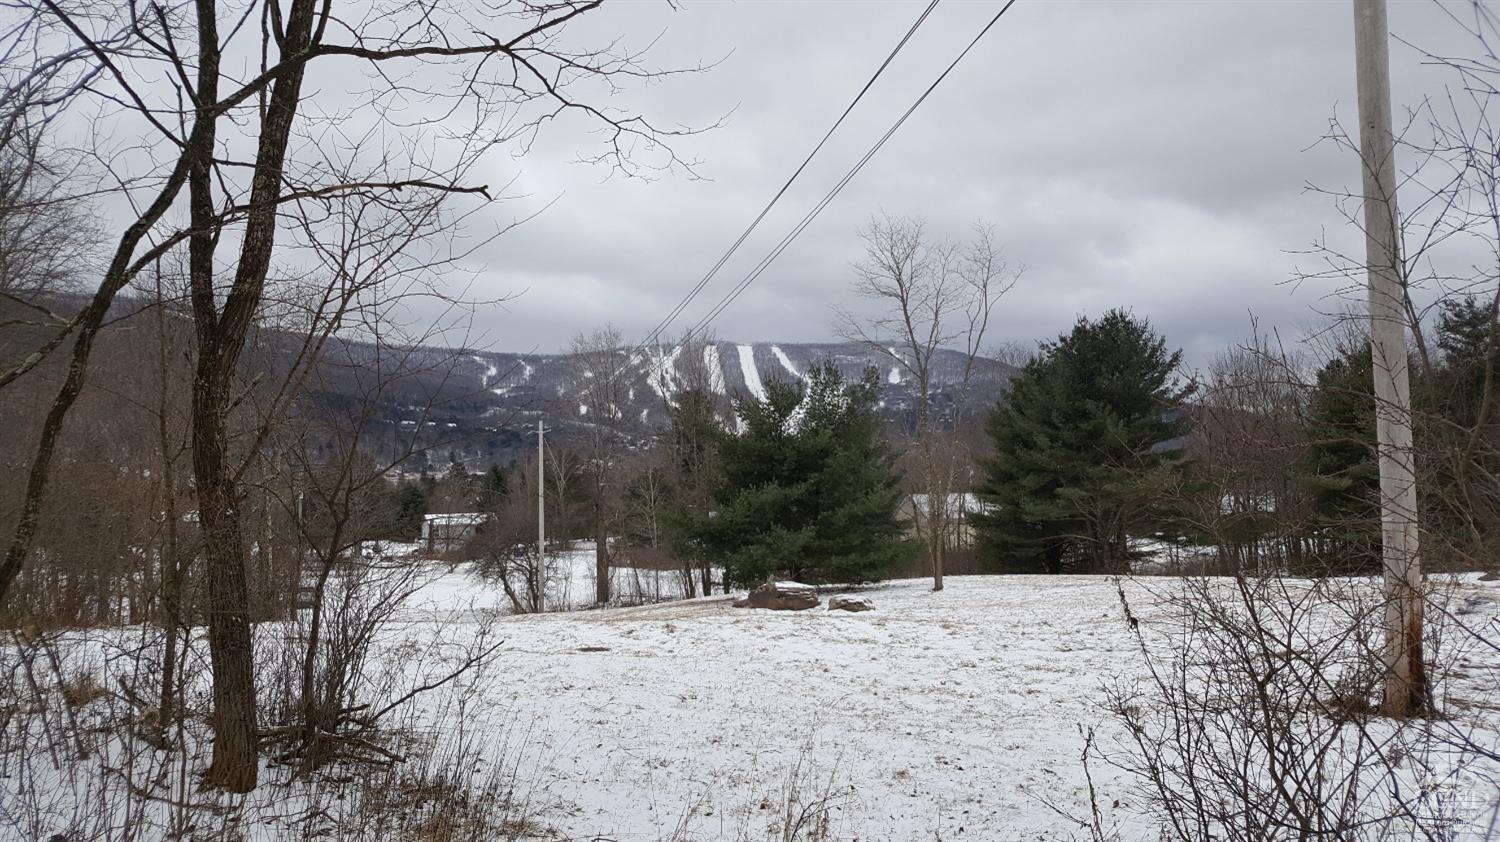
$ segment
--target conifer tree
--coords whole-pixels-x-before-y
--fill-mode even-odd
[[[714,510],[694,520],[691,531],[706,558],[724,567],[727,582],[748,587],[776,575],[809,582],[859,582],[879,579],[895,566],[913,559],[920,548],[904,536],[897,514],[900,497],[893,450],[881,439],[874,410],[879,376],[872,368],[858,383],[846,383],[834,364],[825,362],[809,371],[805,384],[770,381],[763,399],[740,395],[735,406],[742,425],[738,435],[719,432],[718,457],[721,473],[714,491]]]
[[[402,482],[396,496],[396,514],[394,520],[394,530],[397,537],[406,540],[414,540],[419,536],[428,507],[427,498],[420,484],[407,482]]]
[[[1292,572],[1300,574],[1378,570],[1380,565],[1379,479],[1375,450],[1375,400],[1373,391],[1371,351],[1364,342],[1341,350],[1318,371],[1307,409],[1306,441],[1296,471],[1299,483],[1308,491],[1312,511],[1309,526],[1311,554],[1304,564]]]
[[[707,596],[712,590],[712,570],[703,549],[701,522],[714,507],[714,491],[720,479],[719,448],[725,436],[725,431],[715,410],[712,398],[702,389],[688,389],[678,394],[677,403],[672,412],[672,426],[665,436],[668,464],[662,520],[663,543],[674,557],[687,565],[695,565],[699,573],[701,590]]]
[[[1094,322],[1081,317],[1070,332],[1042,346],[1042,353],[1025,366],[991,414],[986,427],[994,445],[994,455],[982,464],[988,476],[978,492],[988,511],[974,516],[982,554],[1003,570],[1010,572],[1115,571],[1128,566],[1130,532],[1146,529],[1159,514],[1160,491],[1172,483],[1181,461],[1177,440],[1187,431],[1182,405],[1193,389],[1174,377],[1182,354],[1168,350],[1146,321],[1114,309]]]

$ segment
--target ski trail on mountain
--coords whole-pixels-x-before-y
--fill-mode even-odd
[[[747,390],[758,400],[765,401],[766,393],[754,359],[753,346],[747,345],[737,345],[739,359]]]
[[[471,355],[471,359],[477,364],[485,368],[485,370],[482,376],[481,388],[488,388],[491,381],[498,372],[497,366],[477,355]]]
[[[801,379],[802,375],[796,368],[792,362],[779,346],[772,345],[771,350],[773,354],[783,367],[795,378]]]
[[[676,390],[675,371],[678,357],[684,346],[678,345],[667,352],[663,353],[650,363],[648,381],[651,388],[665,401],[672,406],[677,406],[673,396]]]
[[[704,361],[710,380],[710,389],[715,393],[723,395],[727,393],[723,368],[719,350],[716,344],[705,344],[703,352]]]

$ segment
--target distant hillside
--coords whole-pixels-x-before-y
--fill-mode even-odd
[[[456,350],[437,347],[378,348],[362,342],[334,340],[324,351],[321,376],[310,381],[304,398],[334,417],[364,417],[364,445],[380,460],[395,458],[415,436],[429,463],[440,468],[456,457],[474,469],[512,462],[533,446],[536,421],[546,421],[552,441],[564,446],[580,437],[598,415],[582,397],[569,355]],[[695,386],[717,397],[722,420],[732,425],[731,395],[759,395],[772,379],[797,380],[819,361],[832,360],[849,379],[874,366],[881,376],[880,414],[896,429],[915,426],[914,385],[888,351],[847,343],[749,343],[717,342],[693,348],[663,346],[625,358],[626,405],[619,408],[629,446],[640,447],[668,425],[679,393]],[[148,388],[158,362],[155,319],[126,316],[147,303],[124,296],[116,303],[117,326],[104,331],[89,382],[111,386],[93,394],[101,413],[133,411],[122,401],[120,384],[140,381],[135,388]],[[244,378],[268,385],[278,383],[301,345],[292,335],[263,329],[243,360]],[[0,320],[15,316],[0,333],[0,360],[25,357],[47,334],[46,328],[30,325],[0,301]],[[969,400],[971,410],[989,406],[1002,394],[1014,369],[994,360],[977,360]],[[964,358],[959,352],[940,352],[934,373],[938,412],[949,412],[957,399]],[[165,324],[184,366],[192,345],[190,324],[170,317]],[[50,302],[58,312],[70,312],[83,302],[67,295]],[[57,354],[41,371],[42,376],[59,376],[66,354]],[[372,405],[363,400],[374,383],[386,384]],[[39,400],[51,394],[41,381],[34,384]]]
[[[414,349],[408,353],[431,354],[431,375],[405,377],[400,387],[392,390],[382,415],[393,431],[425,428],[432,437],[451,443],[435,447],[430,461],[441,465],[451,454],[477,470],[492,462],[507,463],[534,440],[531,434],[538,419],[544,420],[558,444],[575,440],[592,422],[590,408],[575,380],[575,366],[568,355],[495,352],[455,352],[442,349]],[[638,447],[668,424],[679,393],[695,386],[719,397],[721,416],[730,424],[730,395],[762,395],[767,381],[800,379],[815,363],[831,359],[848,378],[859,377],[868,366],[881,373],[880,413],[896,428],[914,426],[915,386],[888,353],[848,343],[744,343],[715,342],[688,352],[681,347],[664,347],[633,355],[625,362],[627,406],[618,407],[629,442]],[[989,406],[1005,389],[1014,368],[992,360],[978,360],[969,397],[972,406]],[[939,356],[934,374],[939,412],[948,412],[958,398],[964,355],[944,350]],[[327,401],[346,398],[335,390],[322,395]]]

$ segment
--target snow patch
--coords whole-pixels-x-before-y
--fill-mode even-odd
[[[771,348],[772,353],[784,368],[795,378],[801,379],[803,375],[798,371],[792,362],[779,346],[773,345]]]
[[[887,378],[888,383],[892,385],[899,385],[902,381],[902,380],[899,368],[893,367],[890,371]]]
[[[710,380],[710,388],[714,393],[722,395],[727,394],[725,379],[719,350],[716,344],[705,344],[703,352],[704,361]]]
[[[753,345],[736,345],[746,389],[758,400],[765,400],[766,393],[755,362]]]
[[[684,346],[679,345],[662,354],[648,366],[648,384],[660,397],[670,405],[677,406],[673,396],[678,389],[675,374],[677,360]],[[707,345],[705,351],[705,360],[707,351]]]
[[[478,364],[484,367],[485,370],[481,378],[482,379],[481,388],[489,388],[490,381],[498,374],[498,368],[492,363],[476,355],[471,355],[471,359]]]

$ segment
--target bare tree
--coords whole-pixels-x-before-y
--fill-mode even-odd
[[[671,360],[671,367],[664,365],[653,373],[671,421],[670,428],[660,432],[655,443],[663,487],[655,516],[661,541],[682,566],[684,577],[697,574],[699,591],[706,596],[713,591],[713,573],[710,562],[703,557],[681,521],[687,515],[705,516],[713,507],[712,489],[719,470],[716,434],[734,416],[725,384],[716,339],[710,332],[685,335],[667,355],[658,351],[658,358]],[[685,582],[684,592],[691,596],[694,588]]]
[[[1023,269],[1011,267],[998,250],[992,229],[977,225],[974,239],[966,246],[931,239],[921,219],[885,215],[873,220],[860,234],[866,245],[865,258],[854,265],[856,293],[877,303],[878,313],[867,319],[847,311],[841,312],[841,328],[846,337],[890,358],[898,370],[913,380],[916,400],[915,436],[920,496],[913,496],[913,517],[924,521],[934,588],[942,591],[944,550],[950,521],[959,515],[949,501],[958,485],[962,448],[954,446],[958,417],[963,409],[995,304],[1017,281]],[[956,395],[947,413],[937,405],[937,378],[949,367]],[[957,365],[946,367],[941,354],[946,351],[958,352]]]
[[[118,172],[117,188],[135,208],[87,305],[22,362],[0,373],[0,387],[22,377],[72,337],[70,365],[39,433],[20,516],[0,571],[1,598],[28,557],[61,428],[84,385],[95,339],[115,297],[142,269],[185,242],[197,352],[192,414],[192,458],[210,601],[208,614],[214,670],[215,740],[208,784],[237,792],[256,785],[256,723],[239,487],[247,461],[232,451],[228,415],[238,401],[232,386],[263,303],[286,219],[315,222],[321,205],[355,195],[379,202],[414,193],[490,196],[470,175],[485,151],[499,145],[525,150],[543,125],[564,114],[581,116],[604,129],[604,148],[587,158],[630,174],[684,164],[663,142],[688,130],[661,130],[643,116],[618,113],[587,101],[619,81],[662,76],[621,45],[569,47],[563,33],[601,2],[515,3],[471,13],[426,0],[377,10],[300,0],[227,12],[205,0],[179,12],[122,2],[117,9],[44,3],[22,4],[7,54],[35,57],[18,71],[9,92],[47,89],[49,96],[11,96],[6,103],[24,113],[84,112],[101,103],[112,123],[97,130],[141,131],[165,157],[138,155]],[[307,74],[340,64],[356,64],[373,83],[365,101],[317,104]],[[243,78],[220,66],[231,55],[259,55],[260,66]],[[389,129],[404,140],[372,151],[367,142]],[[187,220],[180,225],[170,212],[186,192]],[[416,115],[396,111],[412,100],[427,100],[427,109]],[[345,156],[341,166],[326,167],[329,151]],[[473,125],[461,128],[450,122],[468,114]],[[440,150],[423,158],[414,150]]]
[[[619,330],[610,324],[590,334],[575,337],[571,346],[570,361],[573,382],[582,402],[579,409],[586,432],[586,470],[589,478],[595,551],[596,603],[606,605],[610,598],[610,562],[609,533],[619,514],[618,462],[622,453],[625,421],[624,412],[629,403],[630,378],[633,373],[631,352]]]
[[[67,169],[58,152],[46,146],[42,129],[19,120],[0,122],[0,297],[26,308],[39,326],[55,329],[66,320],[51,311],[44,296],[72,291],[89,265],[97,232],[87,215],[89,209],[86,200],[73,194],[75,174]]]

